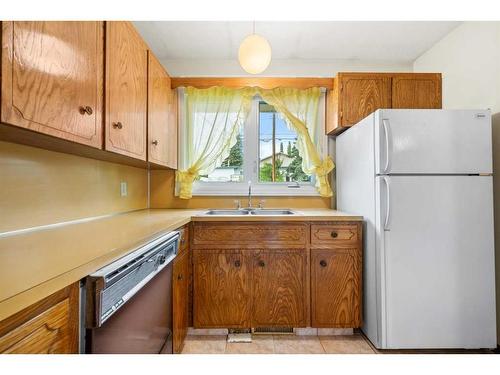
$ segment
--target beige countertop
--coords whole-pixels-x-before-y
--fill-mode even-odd
[[[228,221],[269,221],[358,221],[363,219],[359,216],[355,216],[328,209],[296,210],[297,214],[288,216],[203,216],[204,209],[147,209],[84,222],[53,227],[49,229],[27,232],[0,238],[0,321],[7,317],[66,286],[79,280],[109,263],[127,254],[140,244],[161,234],[178,228],[192,221]]]

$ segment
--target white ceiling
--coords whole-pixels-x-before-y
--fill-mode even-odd
[[[393,62],[409,62],[414,60],[459,24],[461,22],[434,22],[430,21],[414,22],[357,21],[307,22],[256,22],[256,33],[262,35],[268,39],[272,47],[273,59],[282,60],[377,60]],[[252,22],[186,21],[145,21],[134,23],[159,60],[236,60],[239,45],[246,35],[252,33]]]

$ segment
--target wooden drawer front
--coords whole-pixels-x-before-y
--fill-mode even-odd
[[[183,250],[187,250],[189,246],[189,226],[185,226],[179,229],[180,234],[179,247],[179,252],[180,254]]]
[[[68,345],[67,341],[69,337],[67,334],[68,326],[69,300],[67,299],[53,306],[33,319],[29,321],[0,338],[0,353],[5,354],[11,353],[18,354],[37,354],[66,353],[65,349]]]
[[[307,224],[285,224],[269,223],[265,224],[249,223],[228,224],[210,223],[195,223],[193,232],[194,232],[193,245],[202,245],[205,247],[213,247],[214,245],[218,247],[242,247],[257,248],[277,246],[283,247],[292,246],[304,246],[307,242]]]
[[[359,232],[357,224],[313,224],[311,227],[311,245],[323,245],[328,244],[343,243],[356,244],[359,240]]]

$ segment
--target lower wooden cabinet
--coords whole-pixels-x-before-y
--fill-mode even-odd
[[[207,250],[200,250],[193,253],[194,288],[193,293],[193,324],[195,328],[242,328],[250,326],[251,316],[251,264],[252,260],[251,255],[244,251],[226,250],[217,251]]]
[[[361,268],[361,258],[358,249],[312,249],[311,254],[311,327],[325,327],[340,328],[359,327],[361,323],[361,295],[362,291]]]
[[[306,289],[306,250],[287,251],[277,250],[267,250],[265,251],[257,251],[254,256],[253,267],[253,302],[252,327],[268,327],[272,326],[301,327],[306,325],[305,313]]]
[[[181,255],[174,260],[173,271],[173,347],[174,353],[180,353],[182,350],[185,338],[187,334],[189,313],[188,309],[189,305],[189,282],[190,266],[189,251],[184,251]]]
[[[358,328],[362,322],[362,281],[361,277],[362,263],[362,229],[360,222],[293,222],[293,234],[302,233],[296,237],[271,234],[271,229],[283,232],[284,228],[292,227],[291,223],[276,225],[258,222],[236,224],[221,222],[205,224],[195,222],[193,226],[193,327],[198,328],[257,328],[282,327]],[[253,235],[245,238],[238,244],[235,234],[239,230]],[[231,233],[231,241],[219,233]]]
[[[53,354],[78,353],[79,301],[79,284],[75,283],[8,318],[0,322],[0,354],[10,353],[19,354]]]

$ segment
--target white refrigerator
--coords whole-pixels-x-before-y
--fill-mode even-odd
[[[361,329],[376,347],[382,349],[465,348],[496,348],[496,325],[493,208],[491,114],[486,110],[378,110],[336,138],[336,154],[337,208],[342,211],[362,215],[364,219],[363,281],[364,285],[364,323]]]

